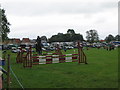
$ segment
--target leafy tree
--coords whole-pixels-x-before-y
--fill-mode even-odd
[[[82,41],[84,40],[82,35],[80,34],[74,34],[71,39],[73,41],[79,41],[77,40]]]
[[[58,35],[53,35],[49,40],[49,42],[61,42],[70,41],[70,35],[68,34],[56,34]]]
[[[105,38],[106,42],[114,41],[115,39],[113,35],[109,34],[108,37]]]
[[[57,40],[57,35],[53,35],[51,36],[53,37],[49,38],[49,42],[56,42]]]
[[[63,38],[64,40],[64,42],[71,42],[71,38],[70,34],[64,34]]]
[[[56,34],[58,35],[53,35],[49,40],[49,42],[68,42],[77,41],[78,40],[83,41],[83,36],[80,34],[76,34],[74,31],[74,34],[72,30],[72,33],[68,33],[68,30],[66,34],[60,33]]]
[[[64,34],[62,33],[58,33],[59,34],[56,34],[60,36]]]
[[[68,37],[72,40],[69,41],[77,41],[78,40],[83,41],[84,40],[82,35],[80,34],[76,34],[74,30],[72,29],[68,29],[67,34],[70,34],[70,37]]]
[[[86,37],[87,41],[91,43],[92,43],[99,40],[99,38],[98,34],[96,30],[88,30],[90,31],[86,31],[87,36]]]
[[[9,29],[10,24],[7,19],[6,15],[5,14],[5,10],[0,8],[0,18],[1,16],[0,25],[0,33],[2,37],[1,37],[3,41],[3,42],[8,39],[8,34],[10,31],[10,27]]]
[[[45,36],[41,36],[41,40],[47,41],[47,37]]]
[[[75,31],[73,29],[68,29],[67,34],[73,34],[71,35],[75,34]]]
[[[116,35],[115,38],[116,41],[120,41],[120,35]]]

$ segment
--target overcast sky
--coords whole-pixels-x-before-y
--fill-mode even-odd
[[[1,6],[3,8],[6,10],[6,14],[9,22],[11,23],[9,37],[12,38],[29,38],[34,39],[38,37],[36,36],[47,36],[47,38],[49,38],[53,35],[57,34],[58,33],[66,33],[68,29],[74,29],[76,33],[79,33],[83,35],[85,40],[86,35],[86,31],[93,29],[97,30],[99,35],[100,39],[103,39],[110,34],[114,35],[114,36],[118,34],[118,0],[0,0]]]

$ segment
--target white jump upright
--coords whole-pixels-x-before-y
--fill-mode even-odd
[[[66,54],[66,58],[65,56],[66,62],[72,62],[72,56],[71,58],[72,54]]]
[[[39,56],[39,64],[46,64],[46,61],[45,56]]]
[[[53,63],[59,63],[59,55],[52,55],[53,61],[52,59]]]

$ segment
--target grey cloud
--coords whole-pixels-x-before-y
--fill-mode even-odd
[[[101,3],[101,7],[106,8],[117,8],[118,4],[117,2],[108,2],[106,3]]]
[[[14,28],[14,30],[12,29],[11,28],[10,37],[21,37],[19,38],[28,37],[35,38],[39,35],[40,36],[44,36],[44,35],[48,37],[48,38],[55,34],[57,34],[60,30],[60,32],[64,32],[65,30],[63,31],[61,31],[64,27],[60,25],[41,25],[43,26],[39,25],[29,25],[31,26],[27,25],[26,26],[18,27]],[[67,31],[67,28],[66,30]]]
[[[117,4],[114,2],[97,3],[80,3],[76,2],[72,3],[70,2],[66,3],[68,2],[64,3],[53,3],[55,2],[47,3],[48,2],[44,3],[29,3],[29,2],[27,3],[23,2],[25,3],[20,2],[22,3],[18,2],[20,3],[9,3],[5,4],[6,6],[7,11],[9,14],[13,14],[23,16],[28,16],[41,15],[56,14],[54,13],[61,14],[72,14],[87,13],[85,14],[89,13],[87,14],[92,13],[96,13],[104,10],[105,9],[113,8],[117,7]]]

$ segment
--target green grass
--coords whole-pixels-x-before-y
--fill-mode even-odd
[[[61,63],[53,64],[35,65],[31,68],[23,68],[22,64],[16,64],[15,58],[16,56],[16,54],[8,52],[9,53],[11,54],[11,66],[14,72],[19,79],[22,84],[24,88],[117,88],[118,86],[118,49],[117,49],[113,51],[109,51],[102,49],[92,49],[88,50],[84,50],[85,53],[87,57],[88,64],[79,64],[76,62]],[[10,85],[11,88],[21,88],[14,77],[13,76],[12,72],[11,75],[11,79],[12,83]],[[66,52],[63,51],[64,55],[66,53],[74,53],[74,50],[69,50]],[[77,48],[75,51],[77,52]]]

